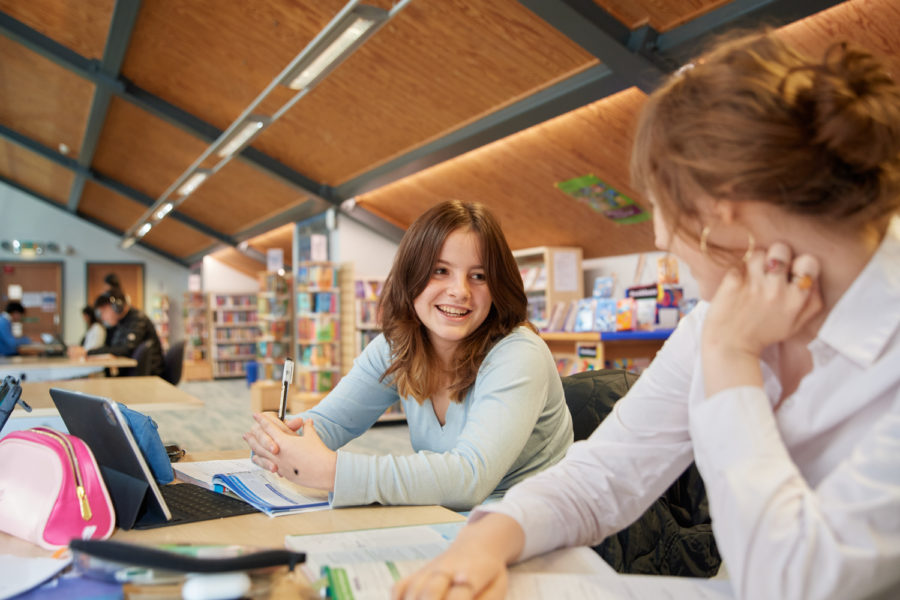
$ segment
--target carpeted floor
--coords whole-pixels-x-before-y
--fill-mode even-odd
[[[243,379],[224,379],[207,382],[181,382],[178,387],[204,401],[204,408],[173,411],[145,411],[158,423],[160,435],[165,443],[176,443],[189,451],[196,452],[247,448],[241,437],[252,425],[250,406],[250,391]],[[347,450],[369,454],[407,454],[412,453],[406,424],[379,424],[346,446]]]

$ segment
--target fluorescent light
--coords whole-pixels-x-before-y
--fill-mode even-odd
[[[135,233],[136,237],[141,238],[149,232],[152,227],[151,223],[144,223]]]
[[[155,220],[159,221],[165,217],[175,206],[170,202],[160,207],[154,215]]]
[[[376,25],[386,20],[390,14],[386,11],[376,7],[361,5],[351,11],[336,25],[330,33],[317,42],[317,48],[311,50],[308,57],[302,61],[281,81],[291,89],[300,90],[310,88],[347,57],[377,29]]]
[[[183,196],[188,196],[200,186],[210,174],[210,171],[206,170],[198,170],[193,174],[178,188],[177,193]]]
[[[234,131],[232,135],[225,141],[217,152],[218,156],[223,157],[229,156],[236,152],[253,138],[268,124],[269,120],[265,117],[255,117],[251,116],[246,123]]]
[[[136,243],[136,238],[130,236],[126,238],[121,242],[121,246],[123,249],[127,249],[131,247]]]

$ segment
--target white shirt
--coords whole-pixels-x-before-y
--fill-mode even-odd
[[[729,388],[707,399],[701,370],[700,333],[708,305],[702,304],[684,319],[647,370],[589,439],[573,445],[563,462],[511,488],[504,501],[475,509],[473,521],[488,512],[502,512],[517,520],[527,536],[521,560],[562,546],[593,544],[633,522],[694,459],[706,484],[716,540],[738,598],[856,598],[900,592],[900,217],[895,217],[878,251],[830,313],[809,348],[814,366],[776,413],[772,410],[781,393],[775,348],[768,349],[762,360],[764,387]]]
[[[105,341],[106,334],[106,330],[100,322],[94,322],[89,328],[86,333],[83,346],[87,351],[103,346]]]

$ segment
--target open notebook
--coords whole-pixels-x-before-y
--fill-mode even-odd
[[[276,516],[329,508],[328,498],[325,492],[302,487],[254,465],[249,458],[233,460],[220,460],[179,463],[172,466],[178,479],[221,492],[229,492],[270,516]]]

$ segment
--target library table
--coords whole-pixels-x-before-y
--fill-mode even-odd
[[[161,378],[156,376],[141,376],[137,377],[103,378],[91,378],[55,381],[22,382],[22,397],[34,410],[29,414],[18,405],[13,413],[13,417],[26,415],[39,416],[45,414],[56,414],[55,406],[49,394],[50,388],[60,388],[103,397],[125,404],[130,408],[140,411],[153,410],[175,410],[202,407],[204,402]]]
[[[99,354],[75,359],[67,357],[25,356],[0,357],[0,377],[11,375],[21,380],[30,382],[59,380],[83,377],[102,372],[106,368],[121,368],[137,366],[137,362],[134,358],[117,356],[110,354]]]

